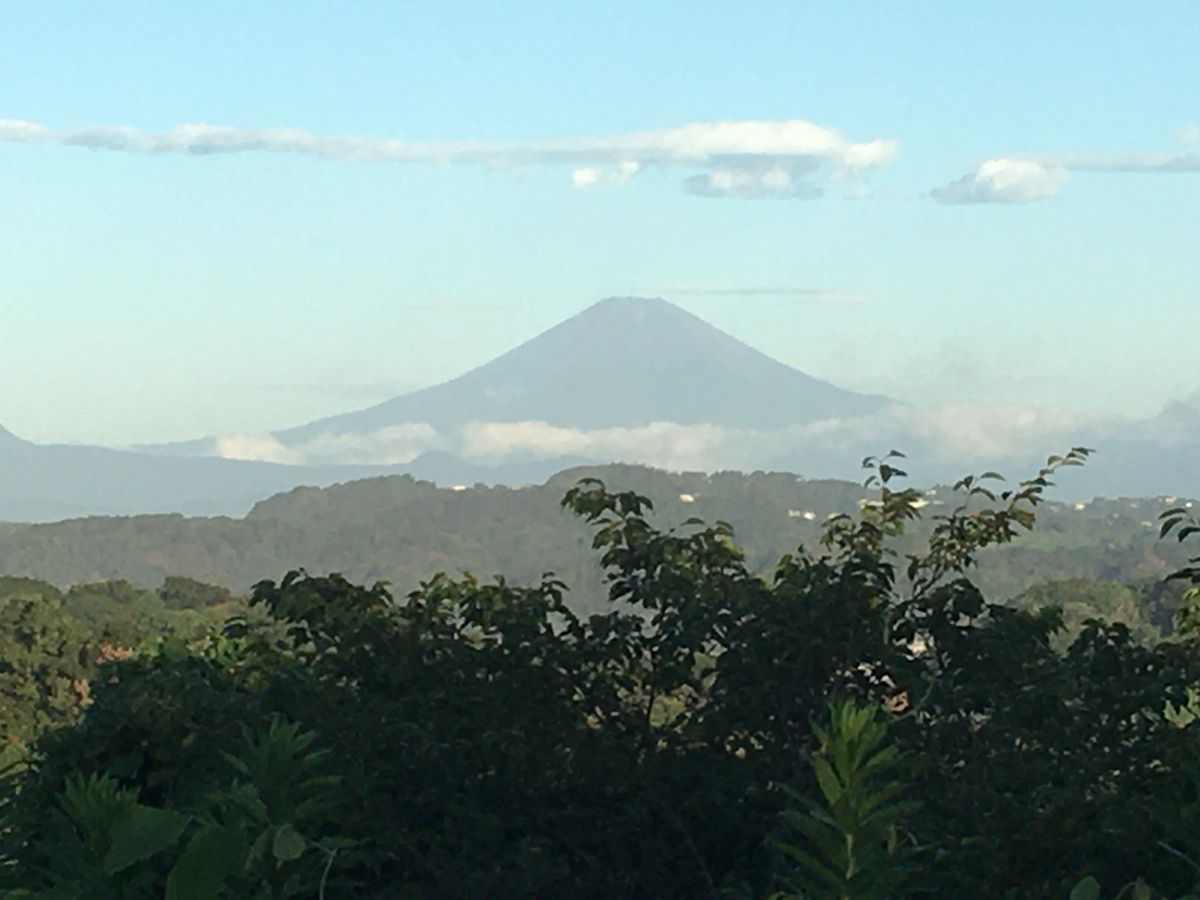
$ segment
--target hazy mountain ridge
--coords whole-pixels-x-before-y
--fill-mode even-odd
[[[6,574],[40,578],[59,585],[122,578],[153,588],[167,575],[181,575],[243,591],[262,578],[278,578],[291,568],[304,567],[313,572],[339,571],[354,580],[387,579],[402,594],[436,572],[469,569],[484,578],[501,572],[514,583],[531,583],[550,570],[566,580],[580,606],[599,608],[605,593],[587,525],[559,508],[562,495],[582,477],[597,476],[613,489],[633,489],[653,499],[658,522],[674,526],[693,516],[731,521],[755,571],[765,572],[783,555],[801,544],[816,548],[826,516],[839,512],[854,513],[867,492],[856,482],[800,479],[790,473],[670,473],[637,466],[581,467],[560,473],[542,485],[523,488],[487,487],[452,490],[403,475],[366,479],[323,488],[299,487],[257,503],[245,518],[190,518],[176,515],[81,519],[53,524],[0,527],[0,561]],[[1005,597],[1049,578],[1097,578],[1121,582],[1161,577],[1186,559],[1183,546],[1157,539],[1156,517],[1168,501],[1125,499],[1079,505],[1051,501],[1040,512],[1038,530],[1009,548],[985,555],[979,577],[989,591]],[[927,496],[926,516],[952,501],[944,487]],[[915,541],[925,527],[914,528]]]
[[[770,358],[663,299],[609,297],[484,365],[437,386],[406,394],[367,409],[329,417],[271,434],[211,438],[129,450],[29,443],[0,428],[0,521],[49,521],[78,516],[178,512],[196,515],[242,515],[264,497],[302,485],[324,485],[402,471],[443,484],[539,484],[564,467],[622,461],[675,470],[794,470],[808,477],[854,477],[858,459],[896,446],[910,454],[914,482],[930,484],[989,468],[1030,475],[1049,452],[1084,443],[1102,450],[1081,476],[1066,482],[1064,498],[1197,492],[1193,447],[1200,445],[1200,406],[1177,402],[1155,417],[1137,421],[1099,420],[1032,407],[922,409],[836,387]]]
[[[514,450],[493,456],[473,457],[457,430],[474,424],[536,422],[564,428],[635,428],[661,422],[764,428],[872,411],[888,401],[846,391],[781,364],[662,299],[612,298],[600,302],[486,364],[441,385],[406,394],[365,410],[334,416],[268,436],[279,455],[238,457],[214,438],[130,449],[32,444],[0,429],[0,520],[45,521],[77,516],[173,512],[204,515],[241,515],[257,500],[299,485],[324,485],[387,473],[409,472],[444,484],[539,483],[565,467],[606,460],[600,452]],[[399,440],[416,448],[395,460],[386,447],[370,459],[338,458],[376,440]],[[311,461],[287,450],[313,440],[327,442]],[[438,429],[438,440],[424,440],[421,429]]]
[[[366,467],[292,467],[263,462],[202,458],[173,458],[87,445],[45,445],[24,441],[7,432],[0,439],[0,521],[48,521],[88,515],[129,515],[173,512],[197,515],[243,515],[259,498],[302,484],[327,485],[395,470]]]

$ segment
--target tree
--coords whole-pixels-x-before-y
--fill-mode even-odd
[[[565,585],[549,574],[527,586],[437,575],[401,599],[387,589],[299,571],[255,587],[250,611],[207,640],[165,640],[104,669],[82,723],[47,733],[37,744],[33,767],[12,777],[2,838],[8,872],[39,878],[59,844],[45,815],[79,779],[109,779],[138,804],[196,822],[218,821],[243,792],[228,760],[246,751],[245,727],[278,721],[321,746],[320,776],[340,779],[301,830],[332,896],[377,896],[382,884],[396,896],[760,896],[789,887],[790,872],[775,845],[781,814],[821,801],[842,835],[866,833],[878,890],[899,890],[877,857],[881,838],[863,805],[835,809],[858,772],[888,760],[880,730],[906,763],[899,785],[921,805],[904,813],[905,841],[927,849],[908,881],[913,890],[943,896],[1062,897],[1087,874],[1106,884],[1129,884],[1152,859],[1156,883],[1177,893],[1192,885],[1188,864],[1162,848],[1172,833],[1157,812],[1177,795],[1185,762],[1196,754],[1192,729],[1171,716],[1200,678],[1195,641],[1185,636],[1145,645],[1122,624],[1088,621],[1068,647],[1059,646],[1062,612],[989,603],[973,580],[981,553],[1030,530],[1053,473],[1087,458],[1082,448],[1052,459],[1035,477],[1006,490],[993,489],[991,474],[958,482],[954,504],[930,518],[922,545],[906,534],[923,514],[918,492],[899,488],[898,455],[866,459],[868,500],[859,514],[830,518],[819,545],[786,555],[767,578],[752,571],[728,524],[689,520],[671,530],[654,524],[650,500],[588,479],[567,492],[563,505],[590,523],[606,577],[609,606],[586,618],[571,608]],[[190,844],[181,838],[147,858],[158,889]],[[315,865],[294,883],[312,891]],[[850,702],[826,726],[830,702]],[[806,835],[819,845],[831,835],[818,829]],[[282,837],[285,856],[300,844]]]

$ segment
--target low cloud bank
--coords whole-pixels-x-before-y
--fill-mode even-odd
[[[446,451],[467,463],[491,468],[538,459],[566,457],[645,464],[671,470],[788,470],[810,477],[858,477],[858,460],[896,448],[908,453],[914,483],[948,481],[975,470],[998,469],[1017,478],[1031,473],[1048,454],[1083,444],[1101,450],[1083,476],[1072,474],[1068,483],[1099,493],[1200,493],[1200,477],[1192,474],[1191,453],[1200,443],[1200,397],[1169,404],[1156,416],[1135,420],[1081,413],[1059,408],[1014,404],[950,404],[923,408],[895,405],[868,416],[833,419],[769,432],[731,428],[710,424],[686,425],[663,421],[639,427],[584,430],[539,421],[471,423],[441,435],[425,423],[395,425],[366,435],[324,435],[300,444],[286,445],[269,435],[236,435],[216,439],[217,456],[297,464],[405,464],[428,450]]]
[[[972,464],[1022,455],[1030,448],[1057,447],[1072,437],[1108,425],[1104,419],[1051,408],[1015,405],[976,405],[957,404],[923,409],[895,405],[873,415],[827,420],[780,430],[760,431],[725,428],[711,424],[689,425],[659,422],[638,428],[616,428],[587,431],[550,425],[544,422],[474,423],[463,428],[461,450],[468,457],[495,461],[515,454],[566,455],[644,462],[670,469],[760,468],[782,459],[859,460],[864,454],[882,452],[892,447],[906,447],[928,461]]]
[[[390,426],[368,434],[324,434],[299,444],[284,444],[271,434],[243,434],[220,436],[214,440],[215,455],[228,459],[253,460],[295,465],[394,465],[407,463],[436,445],[438,436],[436,430],[423,422]]]

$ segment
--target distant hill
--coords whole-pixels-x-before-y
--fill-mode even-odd
[[[282,466],[269,463],[208,458],[175,458],[90,446],[37,444],[22,440],[0,427],[0,521],[42,522],[88,515],[127,515],[164,512],[174,512],[198,515],[242,515],[263,497],[301,485],[325,485],[395,471],[387,468]]]
[[[428,451],[400,467],[404,473],[418,479],[445,486],[485,484],[490,485],[534,485],[543,483],[559,472],[583,466],[598,465],[597,461],[577,457],[559,456],[512,461],[499,465],[487,465],[468,461],[444,451]]]
[[[304,466],[200,456],[164,455],[83,445],[43,445],[22,440],[0,426],[0,522],[48,522],[84,517],[174,513],[195,516],[243,516],[260,500],[300,486],[320,487],[367,478],[404,473],[443,485],[506,484],[539,484],[560,470],[592,462],[572,456],[519,460],[493,466],[470,463],[441,450],[428,452],[401,466]]]
[[[315,573],[340,572],[355,581],[389,580],[401,595],[438,571],[470,570],[483,578],[502,573],[515,583],[530,583],[552,570],[571,586],[573,602],[582,609],[599,609],[605,594],[589,528],[558,506],[565,491],[584,476],[598,476],[614,489],[633,489],[652,498],[659,523],[674,526],[693,516],[731,521],[755,571],[765,572],[800,543],[815,548],[827,515],[855,511],[866,492],[852,481],[802,480],[789,473],[675,474],[634,466],[574,468],[537,487],[445,489],[407,476],[378,477],[325,488],[297,488],[261,502],[243,519],[154,516],[87,519],[33,526],[0,525],[0,574],[41,578],[59,585],[124,578],[146,587],[159,586],[166,575],[181,575],[243,591],[262,578],[278,579],[289,569],[303,566]],[[1169,503],[1150,499],[1070,504],[1051,502],[1041,509],[1037,531],[1008,548],[983,554],[979,579],[989,596],[1009,597],[1042,580],[1071,578],[1127,582],[1160,577],[1185,562],[1188,546],[1157,540],[1156,517]],[[936,513],[950,498],[938,487],[924,513]]]

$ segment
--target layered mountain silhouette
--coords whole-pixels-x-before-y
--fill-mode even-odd
[[[409,393],[368,409],[333,416],[271,435],[284,447],[300,447],[322,438],[376,434],[397,425],[428,424],[448,440],[402,465],[346,465],[326,451],[319,465],[283,465],[266,461],[223,459],[221,443],[212,439],[119,450],[98,447],[32,444],[0,428],[0,520],[38,521],[86,515],[167,512],[240,515],[260,498],[301,485],[321,485],[402,471],[443,483],[538,483],[562,468],[601,461],[578,455],[527,455],[486,464],[457,455],[452,436],[467,423],[536,421],[574,429],[633,428],[660,421],[688,425],[706,423],[727,428],[770,429],[872,412],[889,402],[884,398],[848,392],[769,358],[663,299],[609,298],[594,305],[495,360],[443,384]]]
[[[299,444],[325,434],[369,433],[401,423],[427,423],[442,432],[470,422],[542,421],[557,426],[584,429],[643,426],[653,422],[702,423],[741,429],[776,429],[825,419],[866,414],[888,404],[887,398],[851,392],[807,375],[761,353],[665,300],[626,297],[605,299],[498,358],[446,383],[409,393],[360,411],[330,417],[274,434],[285,445]]]
[[[94,515],[130,515],[142,513],[182,513],[194,515],[242,515],[264,497],[302,485],[329,485],[364,477],[395,472],[396,468],[283,466],[269,463],[208,458],[174,458],[86,445],[45,445],[24,441],[0,427],[0,521],[40,522]]]
[[[856,477],[855,460],[899,445],[914,457],[913,477],[927,484],[964,475],[964,462],[941,446],[937,429],[922,428],[915,411],[882,397],[848,391],[780,363],[661,299],[610,297],[488,363],[440,385],[408,393],[378,405],[262,436],[275,459],[303,461],[304,465],[230,458],[230,442],[211,438],[130,450],[30,443],[0,427],[0,521],[47,521],[79,516],[148,513],[243,515],[258,500],[300,486],[319,486],[402,472],[443,484],[540,484],[555,472],[574,466],[621,461],[681,467],[638,454],[662,435],[686,444],[692,435],[656,429],[660,423],[717,435],[712,467],[793,471],[809,476]],[[1155,418],[1120,426],[1091,426],[1069,439],[1106,450],[1074,483],[1082,496],[1194,492],[1193,449],[1200,438],[1200,405],[1177,405]],[[558,431],[550,442],[518,441],[511,452],[480,451],[463,435],[480,424],[545,423]],[[1028,458],[992,454],[985,467],[1026,474],[1056,447],[1029,447]],[[648,434],[650,444],[580,440],[555,443],[564,431],[568,436]],[[401,455],[389,441],[408,428],[426,436],[424,445]],[[518,425],[511,431],[543,433],[546,428]]]

